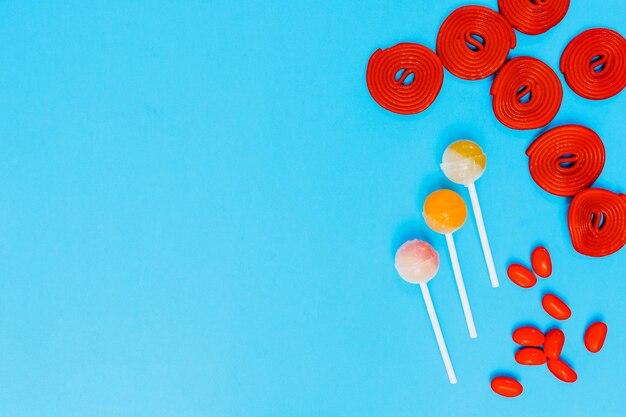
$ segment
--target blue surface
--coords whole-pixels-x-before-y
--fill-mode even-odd
[[[365,82],[366,63],[373,50],[407,40],[433,47],[440,22],[463,1],[416,1],[399,4],[378,1],[324,2],[77,1],[65,2],[4,1],[0,5],[0,252],[0,415],[13,417],[208,416],[217,417],[376,416],[618,416],[626,407],[624,391],[616,384],[626,373],[623,350],[626,340],[624,271],[626,250],[600,260],[574,253],[565,227],[566,200],[543,193],[530,179],[524,150],[538,132],[516,132],[499,125],[490,109],[489,80],[468,83],[446,73],[442,92],[432,107],[420,115],[404,117],[386,112],[369,97]],[[479,336],[469,340],[442,238],[428,231],[419,214],[424,197],[439,186],[457,189],[438,170],[439,157],[448,142],[464,137],[479,141],[488,155],[488,169],[477,185],[501,282],[499,290],[490,287],[473,219],[455,235]],[[572,319],[560,325],[567,335],[564,356],[580,374],[573,385],[560,383],[543,368],[522,368],[514,363],[510,330],[527,321],[545,328],[555,325],[540,308],[541,293],[551,290],[564,297],[573,309]],[[598,184],[623,193],[626,188],[624,120],[626,93],[597,104],[580,98],[565,86],[563,108],[551,126],[577,121],[596,130],[606,143],[607,163]],[[430,288],[460,382],[449,385],[418,288],[402,282],[393,269],[393,253],[406,238],[427,238],[442,254],[442,267]],[[567,40],[584,29],[602,25],[626,33],[626,6],[622,0],[574,1],[562,24],[537,38],[520,35],[512,56],[528,54],[544,59],[554,70]],[[527,264],[530,251],[539,242],[545,243],[554,257],[554,276],[528,291],[516,287],[505,276],[506,264],[518,258]],[[600,315],[611,329],[604,350],[595,356],[585,351],[581,339],[586,324]],[[490,377],[499,372],[513,373],[524,383],[525,395],[516,399],[499,398],[489,390]],[[476,2],[496,8],[496,0]]]

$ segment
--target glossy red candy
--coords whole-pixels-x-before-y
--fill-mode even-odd
[[[568,225],[573,246],[576,251],[587,256],[602,257],[616,252],[626,245],[626,195],[616,193],[600,188],[590,188],[577,193],[570,203],[568,211]]]
[[[532,287],[537,283],[537,279],[533,272],[527,268],[519,264],[510,264],[507,270],[507,274],[511,281],[523,288],[528,288]]]
[[[552,265],[551,258],[549,253],[545,247],[539,246],[532,251],[531,257],[531,261],[532,267],[535,273],[542,278],[546,278],[550,276],[552,272]]]
[[[588,350],[593,353],[597,353],[601,350],[605,341],[608,329],[607,325],[602,322],[595,322],[588,327],[585,333],[584,340],[585,345]]]
[[[523,365],[541,365],[546,363],[547,359],[546,355],[541,349],[532,347],[527,347],[521,349],[516,352],[515,357],[516,362]]]
[[[546,294],[542,300],[542,305],[544,309],[549,315],[558,320],[564,320],[568,319],[571,315],[571,311],[567,305],[561,299],[556,296],[552,294]]]
[[[380,106],[394,113],[406,115],[419,113],[425,110],[432,104],[439,93],[442,86],[444,74],[442,63],[435,53],[423,45],[411,43],[401,43],[386,49],[379,49],[373,53],[369,60],[366,73],[367,86],[372,97]]]
[[[562,351],[565,341],[565,336],[563,332],[559,329],[552,329],[546,333],[544,345],[543,350],[546,355],[549,359],[558,359]]]
[[[570,367],[566,363],[559,359],[550,359],[547,364],[548,368],[553,375],[562,381],[569,383],[574,383],[577,379],[577,375],[575,371]]]
[[[544,334],[538,329],[534,327],[530,326],[525,326],[517,329],[513,332],[512,338],[515,343],[525,346],[538,347],[544,344]]]
[[[590,187],[600,175],[605,164],[606,151],[602,140],[596,132],[584,126],[575,124],[568,124],[555,127],[539,135],[527,149],[526,154],[529,158],[529,169],[531,177],[539,187],[552,194],[559,196],[570,197]]]
[[[514,397],[518,396],[523,392],[523,388],[521,384],[515,379],[511,377],[502,376],[498,376],[493,378],[491,382],[491,387],[494,392],[505,397]]]

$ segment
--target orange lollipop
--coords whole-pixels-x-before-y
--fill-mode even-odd
[[[477,335],[467,295],[465,288],[452,233],[457,230],[464,224],[467,217],[467,207],[461,196],[452,190],[442,189],[429,194],[424,203],[423,216],[427,224],[433,231],[445,235],[448,248],[453,268],[454,275],[469,332],[471,338],[476,338]]]

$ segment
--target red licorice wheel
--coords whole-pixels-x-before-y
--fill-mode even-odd
[[[605,149],[602,141],[598,135],[592,130],[583,126],[571,124],[557,127],[547,131],[538,137],[527,149],[526,154],[529,158],[529,169],[532,178],[541,188],[550,193],[559,196],[573,196],[578,192],[589,187],[599,176],[603,169],[605,161]]]
[[[434,52],[422,45],[411,43],[401,43],[384,50],[378,49],[369,59],[366,76],[368,88],[375,101],[384,108],[392,112],[405,115],[418,113],[423,111],[431,105],[439,93],[443,82],[443,68],[440,60]],[[412,74],[413,78],[411,82],[407,80]]]
[[[626,244],[626,194],[617,194],[607,190],[598,188],[590,188],[580,192],[572,199],[568,212],[568,225],[573,246],[576,251],[587,256],[598,257],[606,256],[618,251]]]
[[[516,44],[515,34],[511,26],[502,15],[488,8],[481,6],[464,6],[453,11],[445,20],[441,26],[438,34],[436,46],[437,53],[446,69],[459,78],[473,80],[483,79],[493,74],[504,64],[510,49],[514,48]]]
[[[563,19],[569,9],[570,0],[498,0],[498,5],[500,13],[510,22],[513,27],[524,34],[535,35],[543,33],[555,26]]]
[[[562,86],[555,72],[546,64],[535,58],[524,56],[509,60],[499,71],[494,80],[491,89],[493,111],[497,119],[507,127],[520,130],[536,129],[544,126],[553,120],[560,108],[563,94]]]
[[[564,75],[566,82],[573,91],[580,96],[594,100],[600,100],[609,98],[618,94],[626,87],[626,41],[618,32],[603,28],[596,28],[584,31],[571,40],[563,52],[560,63],[560,70]]]

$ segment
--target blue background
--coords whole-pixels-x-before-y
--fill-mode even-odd
[[[78,1],[62,2],[2,1],[0,11],[0,416],[101,416],[522,416],[615,416],[626,408],[623,388],[625,331],[625,250],[603,259],[590,259],[573,251],[565,222],[567,201],[541,191],[529,177],[524,151],[539,131],[515,132],[500,125],[491,112],[490,79],[468,83],[446,73],[442,93],[423,114],[405,117],[384,111],[370,98],[365,81],[366,63],[373,50],[409,40],[434,48],[439,24],[464,1],[417,1],[394,4],[380,1],[322,2]],[[502,287],[491,289],[472,217],[455,236],[479,335],[475,341],[468,337],[442,236],[429,232],[419,214],[426,194],[440,187],[456,188],[469,202],[467,192],[445,180],[437,165],[447,143],[465,137],[480,142],[488,156],[488,169],[477,185]],[[573,309],[572,319],[558,324],[567,334],[564,356],[580,375],[572,386],[556,380],[545,367],[524,368],[514,363],[511,331],[521,323],[533,323],[544,329],[557,324],[541,310],[540,297],[547,290],[562,296]],[[607,161],[598,185],[624,192],[626,142],[624,138],[625,93],[600,103],[583,100],[564,85],[563,107],[550,127],[574,121],[596,129],[607,147]],[[460,382],[449,385],[418,288],[402,281],[395,273],[392,258],[399,244],[413,236],[428,240],[443,254],[440,274],[429,285]],[[574,1],[561,25],[535,38],[517,33],[518,46],[510,56],[530,55],[543,59],[555,70],[566,42],[583,29],[604,25],[626,34],[624,1]],[[515,259],[528,264],[530,251],[540,241],[553,253],[554,275],[528,291],[514,286],[505,276],[506,265]],[[595,356],[585,351],[581,339],[586,325],[595,317],[605,318],[610,330],[604,350]],[[490,392],[489,379],[500,371],[517,376],[526,388],[522,397],[507,400]],[[496,0],[476,2],[496,9]]]

